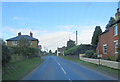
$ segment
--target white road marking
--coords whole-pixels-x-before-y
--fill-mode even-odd
[[[65,70],[61,67],[62,71],[63,69],[64,74],[66,74]]]
[[[61,68],[65,75],[66,75],[66,71],[64,69],[60,64],[60,63],[57,62],[58,64]],[[71,82],[71,79],[69,77],[70,82]]]
[[[60,65],[59,62],[58,65]]]
[[[70,77],[69,80],[71,80]]]

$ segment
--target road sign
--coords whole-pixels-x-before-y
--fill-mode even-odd
[[[98,57],[102,57],[102,54],[98,54]]]

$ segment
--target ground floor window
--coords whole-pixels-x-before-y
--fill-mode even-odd
[[[30,45],[32,45],[32,41],[29,41]]]
[[[107,44],[104,44],[103,47],[103,53],[106,54],[107,54]]]
[[[17,41],[12,41],[12,45],[17,45]]]

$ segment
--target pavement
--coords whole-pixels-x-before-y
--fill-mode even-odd
[[[23,78],[22,80],[115,80],[115,79],[109,76],[96,71],[88,68],[81,65],[79,65],[71,61],[66,60],[60,57],[58,57],[53,55],[51,56],[43,57],[41,58],[45,59],[45,61],[30,73]]]

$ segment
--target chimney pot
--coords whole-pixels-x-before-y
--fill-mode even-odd
[[[115,15],[116,20],[120,19],[120,14],[119,9],[118,7],[117,12]]]
[[[18,35],[19,37],[21,34],[21,32],[19,32]]]
[[[33,34],[30,30],[30,36],[33,37]]]
[[[117,12],[119,12],[119,8],[118,7]]]

